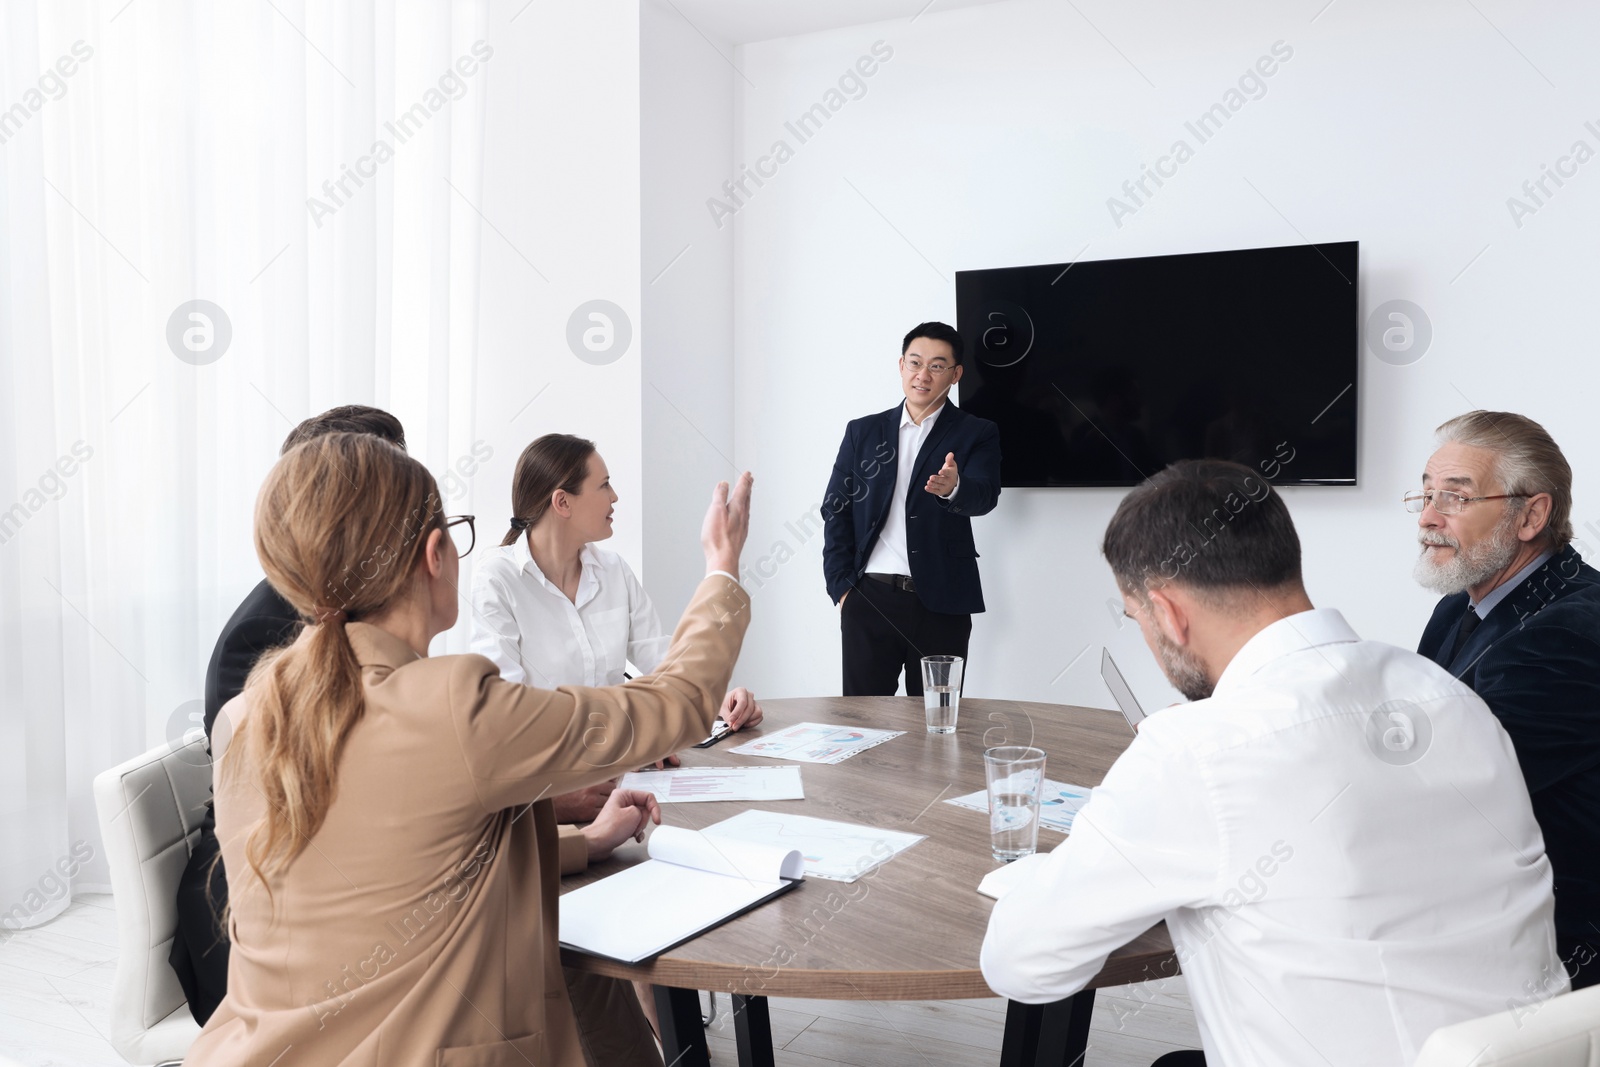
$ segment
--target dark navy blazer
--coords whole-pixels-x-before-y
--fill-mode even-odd
[[[1474,689],[1496,715],[1513,742],[1554,873],[1557,931],[1562,937],[1600,943],[1600,575],[1569,545],[1536,570],[1490,612],[1459,651],[1454,647],[1457,629],[1470,601],[1465,591],[1441,600],[1419,643],[1418,652],[1444,667]]]
[[[906,492],[906,541],[916,594],[928,610],[954,615],[985,611],[970,518],[993,511],[1001,491],[999,433],[995,424],[964,412],[947,399],[919,451]],[[853,420],[848,425],[835,462],[823,506],[825,520],[823,558],[828,593],[836,602],[859,581],[887,517],[895,484],[902,403],[885,412]],[[952,500],[943,500],[924,490],[927,480],[941,468],[948,453],[954,453],[960,485]]]

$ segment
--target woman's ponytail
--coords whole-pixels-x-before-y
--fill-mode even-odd
[[[320,828],[335,795],[337,771],[344,744],[365,711],[361,670],[345,629],[346,621],[380,613],[406,590],[429,532],[444,525],[435,479],[419,463],[389,443],[371,435],[342,433],[323,436],[298,446],[284,456],[269,475],[257,502],[256,547],[270,582],[311,625],[299,641],[258,661],[245,688],[251,695],[251,711],[225,761],[230,773],[251,772],[266,802],[266,813],[247,838],[245,852],[251,867],[264,884],[294,860]]]

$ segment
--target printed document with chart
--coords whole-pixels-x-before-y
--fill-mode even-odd
[[[924,839],[923,835],[900,832],[862,825],[769,811],[749,810],[705,828],[701,833],[720,847],[734,848],[757,843],[771,843],[783,848],[797,850],[803,856],[805,873],[809,876],[834,881],[851,882]]]
[[[764,735],[732,749],[731,753],[814,763],[835,764],[901,735],[905,732],[804,722]]]
[[[804,799],[799,766],[773,767],[687,767],[626,773],[620,780],[619,789],[651,792],[659,803],[734,801],[761,802]]]

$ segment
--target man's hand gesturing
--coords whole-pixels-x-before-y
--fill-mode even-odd
[[[942,498],[947,497],[955,490],[959,479],[959,473],[953,452],[947,454],[944,464],[937,472],[928,479],[925,487],[926,491]]]

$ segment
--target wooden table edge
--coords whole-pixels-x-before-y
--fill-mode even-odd
[[[726,964],[670,957],[632,965],[588,955],[565,947],[560,951],[563,965],[579,971],[664,986],[754,996],[841,1000],[871,1000],[894,1001],[975,999],[996,997],[977,968],[919,972],[788,969],[775,966]],[[1111,958],[1086,988],[1097,989],[1175,976],[1180,973],[1177,956],[1168,949]]]

